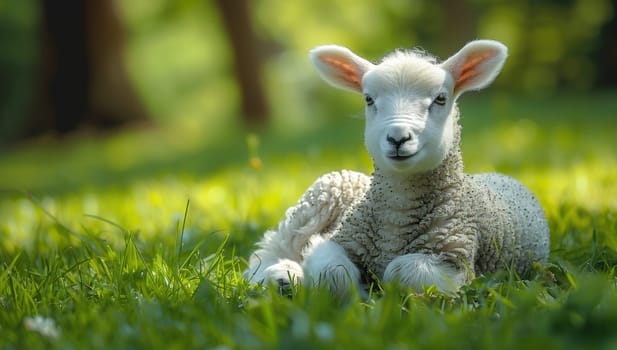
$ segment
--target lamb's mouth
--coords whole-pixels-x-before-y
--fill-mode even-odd
[[[415,153],[410,155],[404,156],[398,155],[392,156],[388,156],[388,158],[397,161],[403,161],[408,159],[414,156],[415,154]]]
[[[388,155],[387,157],[392,160],[397,161],[404,161],[413,157],[419,153],[417,152],[421,151],[418,148],[418,150],[410,154],[404,155],[400,154],[398,151],[394,154],[392,155]]]

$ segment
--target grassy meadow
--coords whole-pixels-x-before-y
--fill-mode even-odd
[[[362,147],[363,119],[351,116],[362,109],[352,110],[307,127],[294,129],[291,122],[251,134],[231,121],[205,121],[189,123],[166,123],[106,136],[85,132],[60,140],[50,136],[0,152],[0,349],[290,349],[439,349],[617,349],[617,340],[617,101],[615,91],[591,94],[538,98],[483,94],[465,96],[461,102],[465,167],[468,172],[500,171],[518,178],[539,197],[551,225],[551,262],[536,266],[534,277],[524,281],[505,271],[479,277],[453,297],[441,295],[431,288],[420,294],[385,285],[381,296],[338,304],[323,291],[294,287],[292,298],[280,297],[276,288],[249,286],[241,277],[249,252],[264,230],[273,226],[315,178],[328,171],[345,168],[371,172],[371,164]]]

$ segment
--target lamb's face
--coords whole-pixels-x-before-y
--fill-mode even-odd
[[[363,92],[366,102],[366,116],[365,143],[369,153],[380,170],[391,173],[410,174],[420,173],[434,169],[443,161],[453,144],[455,120],[452,113],[454,104],[453,93],[454,83],[451,75],[439,66],[411,52],[397,52],[387,57],[381,64],[373,67],[364,74],[362,81]]]
[[[468,44],[440,65],[434,59],[414,52],[397,51],[385,58],[382,63],[376,65],[355,54],[345,47],[333,45],[320,46],[311,51],[310,58],[321,77],[335,87],[363,94],[367,103],[365,141],[368,151],[379,169],[390,173],[411,174],[427,171],[437,167],[444,159],[452,147],[456,120],[453,115],[454,103],[459,96],[466,91],[480,89],[490,84],[500,71],[507,55],[507,49],[503,44],[488,40],[478,40]]]

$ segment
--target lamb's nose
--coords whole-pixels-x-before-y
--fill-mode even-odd
[[[398,148],[403,144],[408,141],[411,140],[411,135],[410,133],[405,137],[404,137],[397,139],[394,138],[389,135],[387,135],[387,141],[391,144]]]

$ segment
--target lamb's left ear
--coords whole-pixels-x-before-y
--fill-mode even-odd
[[[331,85],[338,88],[360,93],[362,93],[362,78],[369,69],[374,66],[372,63],[355,54],[350,50],[344,47],[335,45],[319,46],[311,50],[309,56],[312,63],[321,77],[323,79]]]
[[[457,97],[465,91],[482,89],[490,84],[496,77],[502,68],[507,56],[507,47],[499,42],[490,40],[479,40],[470,42],[459,51],[444,62],[441,66],[452,75],[454,82],[454,96]]]

